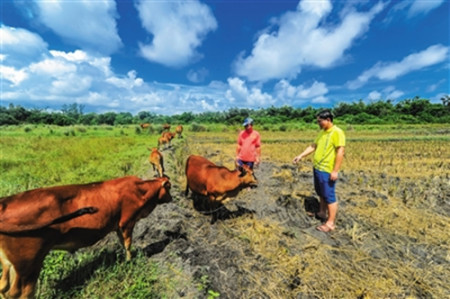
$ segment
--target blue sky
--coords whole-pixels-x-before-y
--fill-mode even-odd
[[[385,1],[265,0],[165,1],[151,0],[121,0],[21,1],[1,0],[0,45],[1,105],[21,105],[28,108],[59,110],[63,104],[77,103],[84,106],[84,112],[132,112],[147,111],[167,115],[187,112],[224,111],[234,107],[255,109],[287,105],[295,107],[331,107],[341,102],[392,100],[396,102],[417,96],[439,103],[442,97],[450,94],[449,24],[450,5],[448,0]]]

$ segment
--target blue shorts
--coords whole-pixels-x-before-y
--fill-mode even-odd
[[[245,164],[250,167],[250,169],[254,170],[253,169],[254,163],[255,162],[243,161],[239,159],[238,158],[237,162],[239,166],[243,166]]]
[[[335,189],[336,181],[331,181],[330,178],[330,173],[325,172],[314,169],[314,185],[316,193],[325,200],[326,203],[329,204],[335,203],[336,201]]]

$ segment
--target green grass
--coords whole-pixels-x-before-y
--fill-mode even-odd
[[[0,157],[0,170],[2,174],[2,179],[0,183],[0,195],[3,196],[30,189],[59,184],[75,184],[103,180],[131,174],[139,175],[144,173],[147,166],[146,162],[149,152],[147,148],[156,147],[158,135],[136,134],[133,128],[94,129],[90,128],[85,132],[70,136],[62,134],[67,128],[55,128],[52,134],[46,135],[47,128],[41,127],[27,133],[19,129],[1,130]],[[123,130],[127,130],[125,134],[119,133]]]
[[[159,273],[158,266],[139,252],[135,258],[129,262],[124,262],[124,256],[117,251],[109,250],[99,250],[101,251],[87,253],[82,251],[79,252],[72,258],[69,253],[61,251],[52,251],[45,260],[44,266],[41,272],[41,284],[38,290],[38,297],[43,298],[118,298],[161,298],[165,291],[166,286],[158,282]],[[135,270],[140,268],[140,272]]]

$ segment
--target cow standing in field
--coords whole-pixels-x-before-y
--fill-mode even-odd
[[[176,133],[170,132],[163,132],[161,137],[159,138],[158,143],[158,147],[162,144],[167,144],[170,149],[171,145],[171,141],[176,135]],[[161,143],[160,142],[161,139]]]
[[[167,137],[162,136],[158,138],[158,142],[157,147],[159,150],[162,150],[166,148],[166,145],[170,146],[169,143],[169,139],[168,141]]]
[[[253,174],[253,172],[248,166],[244,165],[242,168],[231,171],[227,168],[223,166],[218,166],[201,156],[192,155],[188,157],[186,164],[186,172],[187,184],[185,194],[187,197],[189,189],[193,192],[207,197],[212,201],[223,202],[226,198],[235,196],[242,188],[257,185],[257,181]]]
[[[182,138],[183,126],[181,125],[179,125],[177,126],[175,131],[178,136],[178,138]]]
[[[45,257],[51,249],[58,249],[67,250],[72,252],[80,248],[92,245],[107,235],[111,231],[115,230],[126,251],[126,259],[131,260],[131,253],[132,231],[137,221],[149,215],[158,204],[170,202],[172,198],[170,194],[170,181],[166,178],[159,178],[152,180],[142,180],[133,176],[129,176],[108,181],[79,185],[70,185],[35,189],[0,199],[0,259],[2,266],[2,276],[0,282],[0,295],[10,297],[33,298],[36,284]]]
[[[166,124],[163,125],[162,128],[163,126],[163,131],[169,131],[171,126],[171,125],[166,123]]]
[[[153,166],[153,170],[156,172],[159,177],[163,177],[164,175],[164,166],[163,157],[161,153],[159,152],[157,148],[149,149],[149,148],[147,149],[151,151],[149,158],[149,161],[152,166]]]
[[[140,126],[142,129],[145,129],[150,127],[150,124],[148,123],[141,123]]]
[[[210,207],[213,208],[211,224],[217,220],[218,216],[217,212],[225,199],[236,196],[243,188],[248,187],[257,186],[257,181],[252,171],[247,165],[243,165],[243,167],[232,171],[225,167],[216,165],[210,161],[203,157],[194,155],[188,157],[186,164],[186,175],[187,181],[185,195],[187,196],[190,190],[195,194],[204,196],[208,198]]]

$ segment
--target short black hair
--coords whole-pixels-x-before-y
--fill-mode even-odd
[[[316,114],[316,118],[317,117],[321,119],[327,119],[329,118],[332,123],[334,117],[330,110],[323,110],[321,111],[320,112]]]

